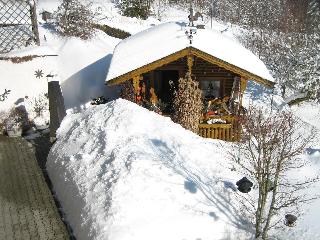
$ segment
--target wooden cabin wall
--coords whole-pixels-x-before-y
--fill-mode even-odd
[[[195,77],[195,79],[199,81],[208,79],[221,80],[221,86],[222,90],[221,95],[223,96],[227,95],[230,96],[232,90],[234,78],[239,76],[229,71],[218,66],[205,61],[200,58],[194,57],[194,63],[192,69],[192,73]],[[172,62],[157,69],[158,70],[179,70],[179,77],[184,77],[188,70],[187,63],[187,58],[185,57],[173,62]]]

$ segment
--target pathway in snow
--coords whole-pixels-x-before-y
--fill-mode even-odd
[[[56,240],[69,239],[66,229],[60,217],[53,198],[40,169],[37,163],[36,156],[37,153],[32,145],[25,140],[20,138],[9,138],[0,135],[0,227],[0,239],[12,240],[15,239],[29,239],[36,240],[49,239]]]

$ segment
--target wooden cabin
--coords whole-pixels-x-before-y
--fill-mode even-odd
[[[143,98],[147,101],[154,103],[154,99],[160,100],[165,107],[162,111],[166,114],[172,114],[173,91],[178,87],[178,79],[189,73],[194,80],[198,81],[203,94],[203,98],[206,108],[199,127],[199,134],[204,137],[236,142],[240,136],[239,117],[242,106],[242,97],[247,85],[247,80],[252,80],[269,87],[274,85],[273,79],[266,67],[258,57],[238,43],[219,32],[208,29],[198,29],[194,27],[188,27],[184,22],[171,22],[158,25],[125,39],[118,44],[114,51],[106,81],[107,85],[117,85],[128,81],[133,85],[137,103]]]

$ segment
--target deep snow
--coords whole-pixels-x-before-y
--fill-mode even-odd
[[[55,189],[62,204],[67,217],[79,239],[104,239],[110,232],[110,239],[171,239],[179,235],[183,239],[220,239],[244,239],[241,222],[236,212],[227,207],[231,198],[231,206],[237,206],[237,201],[232,197],[235,193],[231,190],[239,176],[225,168],[226,160],[224,150],[230,148],[229,144],[219,141],[202,139],[174,124],[170,120],[131,105],[126,105],[122,101],[104,106],[93,107],[76,115],[68,115],[59,131],[60,136],[50,155],[49,166]],[[0,61],[1,78],[0,87],[12,89],[17,88],[9,97],[14,98],[6,103],[0,102],[0,108],[26,95],[32,97],[46,91],[46,79],[37,79],[34,75],[34,70],[43,69],[45,73],[57,71],[67,97],[67,107],[76,112],[84,107],[91,98],[101,94],[114,94],[113,89],[105,91],[104,82],[114,46],[120,41],[99,32],[92,41],[58,37],[48,25],[41,23],[40,29],[42,45],[48,46],[58,57],[50,57],[48,61],[38,58],[32,61],[17,65],[7,61]],[[107,0],[96,0],[93,2],[104,9],[105,15],[98,21],[131,32],[136,33],[159,23],[156,19],[152,18],[145,21],[120,16],[113,3]],[[298,226],[283,232],[283,239],[318,239],[320,200],[303,207],[307,214],[299,219]],[[249,85],[245,100],[247,104],[252,103],[262,105],[267,109],[273,108],[282,109],[287,107],[277,92],[275,94],[254,83]],[[311,124],[320,129],[319,104],[307,103],[292,108],[295,114],[305,121],[306,125]],[[319,170],[320,154],[319,137],[305,155],[314,164],[305,172]],[[161,22],[183,20],[188,12],[167,9]],[[59,1],[39,0],[38,14],[44,9],[51,11],[56,9]],[[226,29],[227,25],[214,22],[213,28],[219,31]],[[234,28],[230,27],[224,34],[231,38]],[[115,171],[117,182],[110,184],[109,180]],[[112,195],[112,206],[108,206],[109,202]],[[22,50],[14,53],[21,56]],[[35,50],[40,54],[43,48]],[[319,183],[314,194],[320,189]],[[127,168],[126,163],[130,163],[131,168]],[[119,110],[110,110],[117,106]],[[211,193],[204,197],[203,193]],[[38,85],[33,89],[33,83]]]
[[[68,221],[72,227],[77,239],[108,239],[112,240],[127,239],[248,239],[252,230],[247,218],[240,210],[239,193],[234,185],[242,176],[236,171],[232,171],[227,155],[233,144],[217,140],[204,139],[184,129],[167,118],[156,114],[125,100],[119,99],[104,105],[92,107],[80,113],[68,115],[63,121],[58,133],[57,140],[48,157],[47,168],[57,196],[61,203]],[[319,208],[319,200],[310,205],[304,206],[305,216],[300,217],[295,228],[285,228],[272,233],[285,239],[314,239],[318,233],[318,226],[315,220],[319,214],[313,210]],[[300,170],[298,177],[313,176],[319,168],[319,155],[312,153],[315,158],[310,165]],[[313,189],[308,190],[309,195],[315,194],[320,188],[318,183]],[[250,196],[254,196],[257,190],[253,190]],[[312,157],[307,151],[306,157]],[[256,93],[251,94],[257,97]]]
[[[77,238],[81,239],[140,239],[222,239],[243,234],[239,229],[248,227],[243,224],[245,219],[237,212],[238,208],[234,199],[234,173],[224,166],[228,144],[221,141],[204,139],[184,129],[167,118],[156,114],[125,100],[120,99],[104,105],[91,108],[82,113],[66,116],[57,134],[58,139],[49,154],[47,165],[48,172],[54,188]]]

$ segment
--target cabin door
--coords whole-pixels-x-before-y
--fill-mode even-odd
[[[162,70],[160,71],[156,71],[155,74],[155,90],[158,97],[162,102],[166,104],[166,113],[172,113],[173,111],[173,104],[174,92],[178,87],[179,71],[175,70]]]

